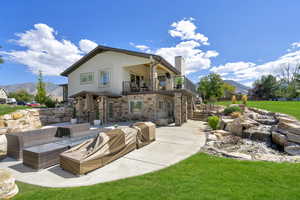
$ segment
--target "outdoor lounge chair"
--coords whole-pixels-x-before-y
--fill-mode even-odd
[[[156,137],[156,132],[155,134],[156,128],[156,127],[154,123],[150,122],[138,122],[134,124],[133,123],[133,128],[134,128],[138,130],[137,135],[137,148],[140,148],[151,143],[151,142],[155,141]]]
[[[137,130],[132,128],[123,128],[121,129],[114,129],[109,131],[105,133],[103,132],[99,134],[96,138],[89,140],[66,151],[60,154],[60,165],[63,169],[68,171],[74,174],[79,175],[85,174],[98,168],[102,167],[111,162],[121,157],[135,149],[136,149],[136,138]]]

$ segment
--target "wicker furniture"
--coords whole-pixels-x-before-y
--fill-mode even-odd
[[[49,144],[45,144],[31,147],[23,149],[23,164],[31,167],[38,170],[41,169],[47,168],[51,166],[55,165],[59,163],[59,154],[67,150],[69,146],[55,143],[47,143]]]
[[[63,138],[55,137],[57,133],[58,127],[54,127],[52,128],[41,129],[30,131],[6,134],[7,140],[7,155],[14,158],[18,160],[22,159],[23,155],[22,153],[24,148],[30,147],[52,142],[57,141],[62,139]]]
[[[111,162],[121,157],[135,149],[136,149],[136,136],[137,130],[132,128],[125,128],[121,129],[114,129],[107,132],[106,133],[102,132],[98,136],[72,148],[67,151],[60,154],[60,166],[65,170],[77,175],[85,174],[98,168],[102,167]]]
[[[7,155],[21,161],[23,155],[22,153],[24,148],[55,142],[62,141],[67,139],[71,137],[72,138],[84,137],[85,136],[94,135],[100,131],[98,130],[90,130],[90,124],[88,123],[69,125],[61,127],[54,127],[48,128],[29,131],[24,132],[12,133],[6,135],[7,139]]]

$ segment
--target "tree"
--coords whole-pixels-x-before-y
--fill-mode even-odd
[[[43,78],[42,73],[40,70],[39,72],[37,86],[37,93],[35,97],[35,100],[39,103],[44,104],[47,98],[46,94],[45,83],[43,82]]]
[[[279,88],[279,83],[274,75],[267,75],[267,76],[263,76],[259,79],[254,82],[254,86],[252,90],[252,95],[260,99],[267,99],[265,100],[272,99],[278,97],[277,94],[277,92]]]
[[[202,97],[205,101],[209,101],[215,99],[217,99],[223,96],[224,92],[224,88],[223,87],[224,83],[219,74],[212,73],[202,78],[201,79],[199,84],[198,91],[201,95]]]
[[[225,82],[224,83],[223,85],[225,98],[229,98],[235,93],[236,89],[236,87]]]
[[[9,98],[14,98],[18,101],[30,102],[31,101],[34,99],[34,95],[31,94],[26,91],[27,90],[21,89],[23,90],[17,90],[19,91],[9,93]]]

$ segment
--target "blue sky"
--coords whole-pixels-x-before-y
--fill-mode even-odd
[[[46,75],[45,80],[57,83],[66,83],[66,79],[55,75],[85,54],[95,43],[100,44],[134,50],[140,50],[160,54],[171,62],[173,55],[182,54],[187,57],[188,76],[195,82],[203,75],[213,72],[219,73],[226,79],[232,79],[248,85],[261,75],[271,73],[277,73],[281,66],[289,64],[294,65],[300,61],[300,36],[299,15],[300,1],[294,0],[285,1],[239,0],[207,0],[181,1],[177,0],[167,1],[143,1],[139,0],[121,1],[57,1],[53,0],[49,1],[28,0],[24,1],[5,1],[1,3],[0,24],[0,44],[2,48],[0,52],[6,59],[5,64],[0,65],[0,85],[36,81],[35,73],[41,69]]]

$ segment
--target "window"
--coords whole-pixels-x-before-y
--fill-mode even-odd
[[[138,100],[134,100],[129,102],[129,107],[130,113],[140,113],[142,111],[143,103],[142,101]]]
[[[100,87],[105,87],[109,86],[111,77],[110,76],[110,72],[108,71],[101,71],[99,72],[100,74]]]
[[[88,72],[86,73],[80,73],[80,83],[81,85],[86,84],[91,84],[94,80],[94,73],[92,72]]]

